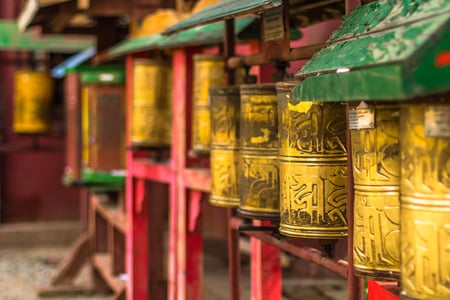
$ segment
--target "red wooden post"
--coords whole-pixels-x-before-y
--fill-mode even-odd
[[[186,180],[184,176],[187,158],[187,143],[190,135],[188,131],[190,120],[189,114],[192,95],[192,71],[193,67],[192,54],[198,52],[198,48],[188,48],[184,49],[175,49],[173,56],[173,113],[172,146],[171,150],[173,177],[170,190],[171,192],[170,199],[169,218],[170,222],[169,235],[169,300],[194,300],[201,299],[202,291],[201,270],[198,266],[202,263],[202,254],[201,223],[197,223],[193,231],[189,233],[188,222],[188,209],[193,207],[194,203],[191,203],[191,199],[197,200],[199,196],[195,193],[188,199],[186,191]]]
[[[280,300],[282,296],[282,284],[280,255],[281,253],[280,249],[265,243],[257,239],[251,237],[251,300]],[[253,221],[255,226],[271,226],[270,222],[264,221],[257,221]]]
[[[185,295],[185,256],[180,248],[186,245],[185,233],[186,219],[185,215],[186,209],[185,205],[186,199],[184,189],[178,188],[184,185],[180,172],[185,167],[185,134],[186,130],[185,117],[187,75],[186,64],[187,57],[185,49],[178,49],[174,51],[173,60],[173,118],[172,135],[171,162],[173,170],[173,177],[170,188],[169,219],[169,291],[168,295],[170,300],[183,299],[180,295]]]
[[[148,202],[144,201],[145,183],[141,180],[137,180],[130,176],[126,176],[126,214],[127,222],[126,245],[126,270],[129,277],[127,284],[127,299],[148,299],[149,295],[148,286],[148,229]],[[132,83],[133,57],[129,54],[126,59],[126,100],[127,110],[126,108],[127,145],[129,145],[129,131],[131,110],[132,90]],[[132,166],[133,155],[132,151],[128,150],[126,154],[127,167]],[[131,170],[127,170],[130,175]],[[141,201],[137,201],[139,197]]]
[[[368,282],[368,299],[371,300],[399,300],[400,298],[398,294],[399,294],[399,287],[397,286],[397,282],[381,282],[370,280]]]
[[[187,299],[199,300],[203,299],[203,247],[202,224],[202,217],[201,213],[202,199],[203,194],[199,191],[190,191],[188,201],[188,217],[187,247],[186,275],[187,285]]]

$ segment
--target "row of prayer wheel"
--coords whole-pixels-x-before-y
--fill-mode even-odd
[[[352,169],[354,180],[354,270],[358,276],[381,280],[400,280],[405,296],[412,299],[448,299],[450,295],[448,286],[437,284],[449,278],[450,263],[449,252],[450,229],[445,224],[450,212],[450,110],[449,99],[417,100],[401,105],[393,102],[363,102],[351,105],[348,117],[343,103],[296,101],[291,94],[296,82],[281,82],[276,84],[228,86],[209,86],[209,108],[210,128],[201,130],[210,131],[210,144],[203,147],[201,151],[210,151],[212,182],[210,204],[227,207],[237,207],[240,214],[248,218],[278,220],[280,233],[293,237],[325,239],[344,238],[347,234],[346,206],[347,202],[347,161],[346,136],[347,122],[350,129],[352,148]],[[204,120],[195,120],[203,114],[196,114],[194,102],[194,123],[209,124]],[[200,135],[194,125],[193,136]]]

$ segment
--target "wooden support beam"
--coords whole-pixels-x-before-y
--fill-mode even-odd
[[[252,299],[257,300],[281,300],[282,296],[282,287],[281,264],[280,257],[281,253],[280,249],[271,245],[265,243],[259,239],[251,238],[251,291]],[[254,220],[254,225],[259,226],[272,225],[267,221],[258,221]]]
[[[71,284],[79,272],[84,263],[88,260],[89,254],[89,241],[90,237],[88,233],[82,233],[77,239],[71,247],[68,255],[64,257],[64,258],[59,265],[57,271],[51,282],[52,285]]]

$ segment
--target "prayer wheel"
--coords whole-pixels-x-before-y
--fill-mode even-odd
[[[277,89],[279,97],[280,129],[279,159],[280,163],[280,233],[288,236],[308,238],[329,239],[343,238],[347,236],[346,204],[347,200],[347,171],[345,106],[339,103],[325,102],[295,101],[292,96],[292,90],[295,86],[296,82],[278,82]]]
[[[398,280],[400,268],[400,213],[399,209],[400,203],[399,196],[400,174],[400,151],[399,130],[400,106],[396,104],[368,104],[362,101],[359,105],[351,108],[349,117],[351,133],[354,183],[354,232],[353,265],[356,275],[379,280]]]
[[[83,160],[85,168],[96,172],[110,172],[124,169],[125,165],[125,98],[124,73],[122,68],[96,68],[90,71],[86,71],[82,73],[82,82],[83,86],[82,97],[82,122]]]
[[[241,99],[240,128],[240,201],[239,212],[242,216],[257,219],[279,219],[279,177],[278,154],[278,128],[277,97],[275,84],[263,84],[261,85],[241,85],[240,89]]]
[[[53,94],[53,81],[48,73],[36,71],[16,71],[15,76],[14,112],[13,127],[14,132],[21,134],[39,134],[48,133],[51,128],[50,110]]]
[[[167,62],[147,59],[135,59],[133,69],[133,92],[131,118],[131,131],[130,138],[131,144],[135,146],[152,147],[164,147],[171,145],[172,96],[171,92],[172,88],[172,76],[171,69]]]
[[[215,55],[208,55],[200,54],[194,56],[194,75],[193,98],[193,115],[192,150],[196,153],[207,153],[210,149],[211,134],[210,123],[210,112],[209,87],[225,85],[224,61],[223,57]]]
[[[405,299],[428,299],[439,300],[450,299],[450,152],[450,101],[448,97],[441,102],[434,99],[406,104],[401,106],[400,125],[401,164],[400,214],[401,226],[400,230],[401,248],[401,284]]]
[[[239,88],[235,86],[227,87],[215,87],[210,89],[211,103],[211,150],[210,152],[211,166],[212,188],[210,198],[210,203],[214,205],[228,207],[239,207],[239,175],[238,171],[239,159],[239,127],[240,105],[240,95]]]

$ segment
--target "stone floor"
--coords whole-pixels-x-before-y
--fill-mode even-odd
[[[54,245],[48,242],[38,245],[34,244],[31,248],[23,243],[10,247],[6,247],[5,240],[0,236],[0,300],[31,300],[38,299],[36,291],[38,287],[48,285],[56,269],[58,261],[62,259],[69,249],[70,243],[58,243]],[[300,278],[292,274],[289,269],[283,269],[283,300],[341,300],[346,299],[346,281],[339,278],[316,279]],[[220,251],[205,251],[204,264],[204,300],[229,300],[228,274],[227,265],[224,255],[219,255]],[[250,267],[248,257],[244,253],[241,274],[242,300],[250,299]],[[72,299],[81,300],[105,300],[110,298],[104,295],[96,295],[91,297],[81,297],[47,298],[54,300]],[[89,269],[85,268],[77,280],[77,283],[86,285],[90,282]]]

